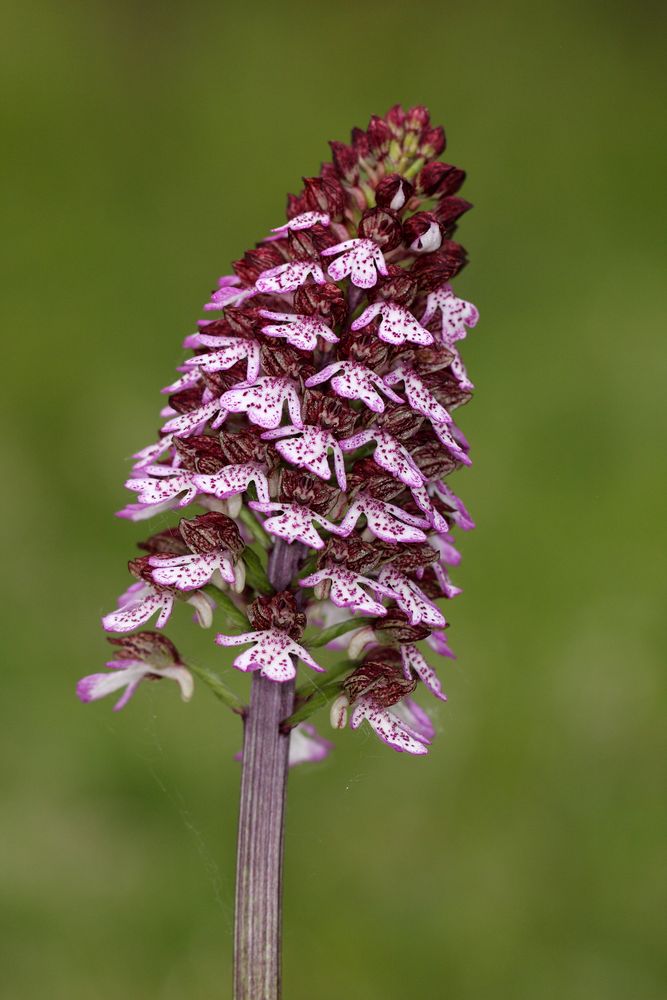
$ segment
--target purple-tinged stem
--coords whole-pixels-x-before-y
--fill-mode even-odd
[[[293,712],[294,682],[277,683],[254,673],[250,705],[245,721],[237,853],[234,960],[234,1000],[279,1000],[281,993],[281,937],[284,818],[288,761],[289,737],[280,732],[279,723]],[[287,589],[303,554],[302,546],[277,540],[271,553],[268,570],[269,580],[276,591]]]

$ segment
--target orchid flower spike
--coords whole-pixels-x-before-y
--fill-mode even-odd
[[[102,622],[119,651],[108,672],[83,678],[77,691],[84,702],[121,690],[121,708],[142,681],[165,677],[176,680],[186,700],[192,692],[192,673],[162,633],[139,631],[153,620],[158,631],[185,611],[203,626],[215,624],[218,647],[237,647],[233,667],[290,686],[301,664],[320,675],[319,645],[344,657],[333,681],[324,682],[335,728],[366,724],[388,746],[420,757],[430,748],[434,725],[412,697],[416,690],[445,699],[433,662],[453,656],[445,635],[449,618],[441,605],[461,593],[452,575],[461,557],[452,536],[475,526],[449,477],[470,463],[468,442],[455,422],[456,411],[471,398],[472,386],[459,352],[468,331],[477,325],[478,310],[454,290],[467,253],[455,239],[458,220],[470,204],[456,195],[465,173],[437,161],[445,146],[444,132],[431,124],[426,108],[395,108],[352,135],[351,145],[332,142],[333,160],[288,199],[286,215],[218,281],[195,331],[185,338],[186,356],[164,390],[167,398],[157,442],[138,451],[126,484],[133,500],[119,514],[127,520],[165,519],[129,565],[136,580]],[[290,763],[321,760],[332,747],[305,720],[310,699],[297,693],[298,719],[290,725]],[[290,565],[279,580],[275,565]]]

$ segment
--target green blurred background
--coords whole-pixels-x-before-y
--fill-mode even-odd
[[[128,582],[124,564],[145,529],[115,519],[130,453],[154,438],[160,396],[212,285],[237,255],[282,219],[285,195],[328,154],[326,143],[395,103],[427,103],[450,137],[447,158],[470,171],[464,194],[477,206],[460,228],[473,262],[456,284],[483,312],[465,354],[479,394],[460,420],[473,445],[474,467],[456,478],[480,525],[464,542],[463,596],[449,608],[457,662],[441,668],[450,703],[436,710],[439,738],[426,761],[397,756],[365,733],[336,733],[337,752],[326,764],[292,773],[287,830],[285,964],[286,1000],[419,997],[600,1000],[659,1000],[667,986],[661,952],[665,895],[664,816],[659,796],[664,701],[664,387],[667,366],[659,284],[664,272],[664,6],[648,2],[340,2],[334,5],[90,2],[24,2],[6,5],[2,36],[4,259],[4,567],[0,846],[2,995],[10,1000],[172,1000],[229,996],[239,726],[202,687],[187,707],[169,685],[149,686],[118,716],[109,702],[83,707],[73,698],[74,681],[107,657],[98,619]],[[182,612],[169,633],[189,657],[229,670],[229,660]]]

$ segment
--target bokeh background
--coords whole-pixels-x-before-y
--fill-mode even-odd
[[[455,483],[478,519],[457,578],[466,592],[449,610],[458,661],[442,668],[450,703],[436,710],[439,739],[427,760],[404,759],[363,733],[336,733],[337,752],[326,764],[293,773],[290,783],[286,867],[285,983],[287,1000],[420,997],[597,1000],[657,1000],[664,997],[665,818],[659,792],[665,750],[659,727],[664,707],[665,338],[660,283],[664,273],[664,7],[648,1],[358,2],[312,5],[17,0],[5,7],[0,43],[6,255],[3,265],[3,578],[0,871],[2,996],[12,1000],[200,1000],[229,996],[239,725],[202,687],[187,707],[168,685],[147,686],[119,716],[104,702],[84,708],[72,695],[77,677],[96,670],[107,655],[98,620],[127,582],[125,562],[144,529],[115,519],[130,453],[154,437],[160,396],[217,275],[283,217],[284,197],[328,155],[326,143],[395,103],[427,103],[449,134],[448,158],[470,171],[465,195],[477,205],[460,229],[473,261],[456,286],[481,307],[482,321],[468,341],[466,357],[479,393],[460,421],[472,441],[475,466]],[[189,657],[231,673],[228,659],[182,613],[170,633]]]

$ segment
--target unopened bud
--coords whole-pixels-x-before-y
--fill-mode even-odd
[[[378,184],[375,193],[376,201],[377,205],[383,208],[387,208],[395,212],[400,211],[412,195],[414,190],[412,184],[400,175],[395,173],[385,176]]]
[[[342,693],[332,702],[330,710],[330,722],[333,729],[341,729],[345,728],[347,721],[347,711],[350,705],[350,701],[346,694]]]
[[[438,221],[434,214],[427,212],[419,212],[409,218],[403,226],[403,239],[412,251],[416,253],[430,253],[439,249],[442,242],[442,235]]]

